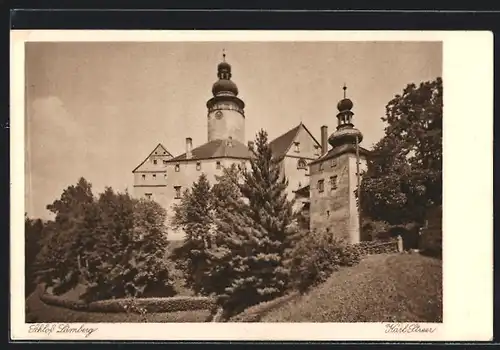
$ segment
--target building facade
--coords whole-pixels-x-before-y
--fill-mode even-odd
[[[368,151],[358,145],[363,139],[362,133],[352,125],[353,111],[353,102],[345,97],[346,88],[344,85],[344,98],[338,103],[337,126],[336,131],[327,138],[328,131],[327,126],[322,126],[322,137],[323,153],[320,157],[309,164],[310,170],[310,187],[309,191],[310,203],[310,229],[314,231],[326,231],[353,244],[360,242],[360,217],[355,193],[359,187],[361,179],[361,173],[366,170]]]
[[[179,202],[184,191],[197,181],[201,173],[205,173],[212,184],[216,182],[216,176],[222,174],[222,169],[234,163],[248,165],[251,153],[249,149],[251,141],[247,143],[245,139],[245,104],[239,96],[237,85],[232,81],[231,65],[226,62],[225,57],[217,67],[217,80],[212,87],[212,96],[207,102],[207,142],[193,148],[193,140],[186,136],[185,153],[174,157],[163,144],[158,144],[150,154],[133,170],[134,180],[134,196],[153,199],[166,208],[170,219],[175,205]],[[312,229],[337,231],[345,227],[352,233],[339,235],[353,237],[357,229],[359,235],[359,229],[356,225],[356,216],[357,210],[352,192],[356,183],[356,156],[353,152],[352,140],[345,135],[353,132],[349,129],[350,119],[344,119],[353,115],[349,110],[339,112],[339,129],[328,139],[333,149],[329,150],[326,138],[326,126],[321,129],[322,138],[321,145],[302,122],[269,143],[274,157],[280,160],[282,174],[288,178],[288,199],[296,199],[295,210],[310,210],[310,225]],[[335,189],[324,189],[334,183]],[[317,186],[323,180],[322,189]],[[347,104],[345,99],[338,104]],[[366,152],[362,150],[360,155],[365,156]],[[182,237],[182,233],[178,233],[178,237]]]

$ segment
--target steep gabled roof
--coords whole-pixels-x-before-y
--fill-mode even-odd
[[[251,154],[246,145],[236,140],[232,140],[230,144],[227,140],[215,140],[204,144],[196,148],[191,151],[192,156],[189,160],[198,159],[223,158],[226,157],[231,158],[235,158],[246,159],[250,158]],[[174,158],[167,161],[170,162],[175,162],[180,161],[187,160],[186,153],[184,153]]]
[[[132,171],[133,173],[137,171],[155,152],[165,152],[165,154],[161,154],[161,155],[169,157],[173,157],[171,153],[160,143],[159,143],[147,157]]]
[[[320,144],[305,126],[302,122],[292,129],[271,141],[270,146],[274,156],[280,159],[287,154],[300,130],[302,127],[307,132],[318,146],[320,146]]]

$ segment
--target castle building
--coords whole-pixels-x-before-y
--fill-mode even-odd
[[[167,214],[172,216],[174,204],[179,203],[184,190],[191,187],[193,182],[197,181],[201,173],[205,173],[211,184],[216,183],[215,175],[222,175],[222,168],[235,163],[247,165],[251,154],[249,147],[252,141],[245,142],[245,104],[239,96],[237,85],[232,81],[231,65],[227,63],[223,54],[223,61],[217,65],[217,74],[218,80],[212,85],[212,96],[207,102],[207,141],[194,148],[192,138],[186,136],[185,153],[174,157],[163,144],[158,144],[153,150],[133,171],[135,196],[149,198],[156,201],[167,209]],[[295,195],[294,191],[309,184],[309,171],[308,164],[321,155],[321,146],[309,131],[304,124],[300,124],[270,142],[270,146],[275,157],[280,160],[283,174],[289,179],[288,195],[291,200]]]
[[[309,163],[310,173],[310,185],[308,189],[303,189],[298,193],[303,197],[309,197],[310,230],[330,232],[337,237],[344,239],[352,244],[360,242],[360,219],[355,192],[359,187],[361,179],[361,172],[367,168],[367,158],[369,151],[359,146],[363,138],[362,133],[353,126],[352,119],[354,113],[352,112],[353,102],[346,97],[346,88],[344,84],[344,98],[338,104],[337,124],[336,131],[328,137],[328,129],[326,125],[321,128],[322,155],[318,158]],[[328,150],[328,143],[332,147]]]

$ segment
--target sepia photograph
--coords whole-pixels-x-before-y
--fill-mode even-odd
[[[24,322],[32,336],[60,333],[84,338],[99,334],[99,324],[150,323],[222,323],[385,324],[380,333],[430,335],[443,323],[447,295],[443,295],[444,281],[443,196],[443,106],[443,93],[449,86],[443,69],[443,40],[195,41],[46,41],[24,43]]]
[[[442,44],[438,42],[210,43],[28,43],[26,47],[26,322],[442,322],[441,220],[442,188]]]

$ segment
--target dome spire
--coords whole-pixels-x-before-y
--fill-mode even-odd
[[[352,118],[354,114],[351,110],[353,107],[353,102],[346,96],[346,92],[347,88],[345,82],[343,86],[343,99],[339,101],[337,105],[338,113],[336,117],[338,121],[337,130],[329,138],[329,143],[334,147],[343,144],[350,143],[354,143],[357,137],[360,143],[363,137],[360,131],[356,129],[352,123]]]
[[[214,84],[212,90],[214,96],[219,95],[226,95],[228,94],[236,96],[238,95],[238,90],[236,84],[231,80],[232,76],[231,70],[231,66],[226,60],[226,51],[224,48],[222,51],[222,62],[219,63],[217,67],[217,74],[218,80]]]

